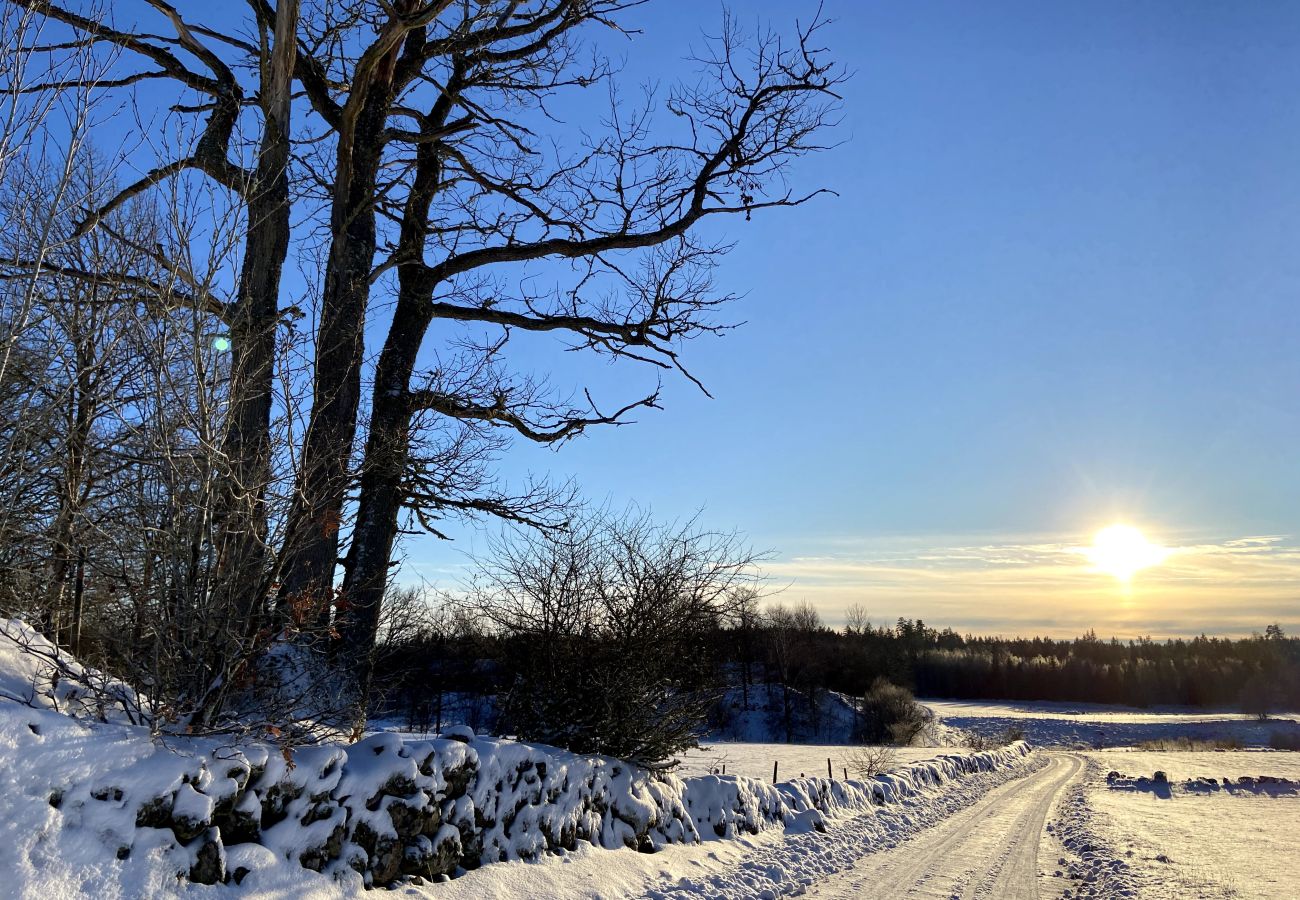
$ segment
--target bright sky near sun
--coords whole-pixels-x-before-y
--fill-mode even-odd
[[[642,502],[668,518],[703,508],[709,524],[740,529],[777,555],[768,568],[788,601],[810,600],[833,622],[851,602],[865,602],[878,622],[904,615],[964,630],[1072,634],[1088,627],[1122,635],[1252,631],[1275,619],[1298,626],[1300,438],[1300,303],[1300,6],[1274,3],[868,3],[828,0],[826,42],[855,74],[846,88],[841,146],[800,166],[795,183],[829,185],[841,194],[796,211],[727,224],[724,234],[740,242],[718,275],[723,287],[747,295],[732,311],[743,329],[690,347],[688,359],[716,397],[710,401],[679,379],[667,385],[664,412],[642,415],[637,426],[592,434],[555,454],[524,448],[510,456],[508,471],[572,476],[595,499]],[[677,59],[719,20],[715,6],[662,0],[635,14],[645,34],[626,45],[628,78],[669,80],[690,70]],[[1118,579],[1089,555],[1095,532],[1115,523],[1142,529],[1162,559]],[[478,538],[462,531],[456,544],[413,543],[406,575],[447,583]],[[784,24],[814,4],[767,1],[738,4],[744,16]],[[621,365],[593,370],[606,391],[646,384]]]

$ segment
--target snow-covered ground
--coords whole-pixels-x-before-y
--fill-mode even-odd
[[[725,767],[726,774],[770,780],[773,773],[773,763],[778,762],[778,779],[783,780],[805,774],[811,776],[826,776],[828,758],[835,778],[841,778],[849,755],[859,748],[849,745],[842,745],[724,742],[711,742],[701,747],[678,755],[682,762],[679,772],[682,776],[709,774]],[[952,753],[969,752],[958,748],[906,747],[893,749],[893,765],[902,765],[935,756],[937,752]]]
[[[1249,747],[1266,747],[1272,733],[1300,734],[1300,715],[1288,714],[1260,722],[1253,717],[1233,712],[1213,712],[1184,708],[1156,708],[1145,710],[1128,707],[1077,703],[964,701],[927,699],[922,701],[943,725],[954,729],[986,735],[1000,734],[1011,728],[1023,731],[1025,739],[1037,746],[1085,749],[1131,746],[1147,741],[1185,737],[1201,740],[1225,739],[1238,741]]]
[[[125,685],[108,685],[107,708],[41,668],[62,655],[31,630],[10,621],[0,636],[0,894],[21,898],[206,896],[338,898],[361,895],[365,886],[389,886],[430,896],[618,896],[641,892],[660,897],[746,897],[800,893],[812,882],[977,800],[984,792],[1041,764],[1025,744],[984,753],[911,755],[882,776],[852,780],[786,772],[779,783],[737,774],[654,775],[618,760],[476,735],[463,726],[429,740],[381,731],[358,742],[288,749],[255,740],[234,744],[217,737],[155,736],[112,710],[135,702]],[[77,672],[75,660],[63,659],[64,672]],[[447,884],[440,872],[464,875]]]
[[[152,739],[126,715],[130,688],[108,683],[108,708],[41,674],[41,658],[12,652],[0,647],[0,868],[0,895],[26,898],[195,896],[344,898],[362,894],[362,883],[397,884],[403,895],[443,898],[771,898],[812,893],[819,897],[967,896],[1020,897],[1300,897],[1295,835],[1300,833],[1300,753],[1276,751],[1172,752],[1129,749],[1028,753],[1024,745],[992,753],[930,748],[897,749],[890,774],[867,780],[842,778],[854,748],[845,745],[715,741],[685,755],[678,772],[658,778],[614,760],[484,737],[460,727],[441,737],[378,732],[358,744],[301,748],[283,756],[272,745],[223,746],[217,739]],[[961,740],[965,731],[994,735],[1012,725],[1056,745],[1088,744],[1088,728],[1114,739],[1193,736],[1213,728],[1250,741],[1256,732],[1300,727],[1292,718],[1261,723],[1237,714],[1053,704],[926,702],[938,719],[927,735],[942,744]],[[458,877],[400,881],[404,860],[422,862],[441,860],[423,872],[455,871]],[[206,853],[221,875],[244,869],[242,883],[196,884]]]
[[[1001,900],[1038,900],[1039,842],[1048,815],[1060,794],[1082,768],[1082,761],[1073,755],[1055,754],[1045,757],[1045,764],[1029,776],[994,788],[976,803],[890,851],[864,856],[849,870],[819,883],[811,895],[824,900],[851,898],[858,900],[893,900],[900,897],[986,897]]]
[[[1115,750],[1086,753],[1091,762],[1085,788],[1091,831],[1131,866],[1144,898],[1230,897],[1248,900],[1300,897],[1300,752],[1168,752]],[[1289,780],[1292,784],[1260,782],[1260,777]],[[1166,772],[1165,784],[1152,779],[1156,771]],[[1132,778],[1105,779],[1113,771]]]

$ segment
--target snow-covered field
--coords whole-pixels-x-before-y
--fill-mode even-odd
[[[1248,900],[1300,897],[1300,753],[1259,751],[1181,752],[1110,750],[1081,753],[1088,763],[1086,773],[1064,805],[1055,824],[1055,836],[1067,839],[1070,849],[1062,850],[1064,863],[1053,866],[1048,853],[1045,894],[1060,896],[1066,889],[1100,888],[1100,896],[1132,896],[1165,900],[1176,898],[1234,898]],[[1167,774],[1164,783],[1153,778],[1157,770]]]
[[[1185,737],[1201,740],[1227,739],[1239,741],[1247,747],[1264,747],[1274,731],[1300,735],[1300,714],[1286,714],[1261,722],[1250,716],[1228,711],[1212,712],[1183,708],[1156,708],[1145,710],[1128,707],[1091,704],[1024,701],[1008,702],[942,700],[927,699],[922,701],[946,727],[988,735],[999,734],[1011,727],[1023,731],[1025,739],[1038,746],[1084,749],[1131,746],[1147,741]]]
[[[810,745],[775,743],[711,742],[702,747],[680,754],[682,765],[678,773],[684,777],[712,773],[726,766],[726,774],[771,780],[774,762],[778,763],[778,779],[783,780],[805,774],[811,776],[826,776],[828,758],[835,778],[842,778],[847,756],[858,748],[844,745]],[[938,752],[963,753],[968,751],[958,748],[907,747],[894,749],[893,765],[902,765],[935,756]]]

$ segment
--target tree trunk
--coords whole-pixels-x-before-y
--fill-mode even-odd
[[[232,357],[226,428],[221,450],[226,465],[214,502],[214,542],[217,553],[212,603],[223,623],[221,646],[209,646],[210,670],[202,676],[205,681],[256,653],[255,637],[263,622],[270,579],[266,556],[267,521],[266,494],[271,478],[271,416],[280,284],[290,238],[289,166],[291,149],[291,96],[299,0],[280,0],[275,13],[274,42],[265,72],[260,100],[265,119],[254,182],[247,200],[248,228],[237,299],[228,317]],[[208,723],[220,710],[233,686],[227,678],[221,690],[200,694],[205,698],[190,720],[196,728]]]
[[[87,555],[86,547],[82,545],[78,551],[73,594],[73,604],[70,628],[70,648],[74,656],[80,656],[82,649],[82,632],[85,574]]]
[[[375,189],[390,88],[372,88],[350,136],[340,134],[337,167],[338,176],[331,215],[332,242],[326,272],[314,369],[313,402],[288,526],[280,601],[281,615],[315,623],[328,620],[349,476],[349,463],[355,438],[360,400],[365,321],[376,242]]]
[[[242,618],[246,637],[259,626],[267,586],[266,553],[267,520],[266,493],[271,477],[270,427],[280,283],[290,237],[290,209],[289,188],[291,84],[296,46],[298,0],[281,0],[276,9],[275,38],[261,100],[265,120],[254,185],[248,201],[248,231],[237,299],[230,316],[231,365],[230,404],[222,452],[229,465],[217,500],[218,548],[217,584],[228,609]]]
[[[412,410],[407,396],[416,358],[432,314],[428,302],[421,303],[418,291],[408,283],[401,289],[393,323],[377,366],[370,427],[361,478],[357,517],[346,565],[338,627],[341,664],[354,683],[359,709],[363,714],[370,689],[373,650],[403,498],[402,482],[408,456]]]
[[[430,301],[433,287],[423,276],[423,266],[408,263],[398,267],[399,294],[393,320],[376,368],[370,426],[362,469],[357,517],[346,565],[342,594],[345,605],[339,624],[341,658],[355,693],[359,718],[364,721],[373,670],[373,650],[404,495],[402,482],[408,460],[412,413],[409,395],[411,379],[418,353],[433,316]],[[434,144],[417,147],[417,170],[403,213],[398,249],[405,259],[422,262],[430,207],[443,171]],[[465,70],[459,61],[430,117],[436,123],[446,122]]]

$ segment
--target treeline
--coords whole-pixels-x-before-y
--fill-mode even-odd
[[[1100,639],[1093,630],[1073,639],[962,636],[951,629],[936,630],[917,620],[901,619],[892,627],[851,626],[839,632],[824,629],[818,640],[820,651],[838,660],[825,686],[856,695],[878,675],[912,686],[919,695],[965,699],[1043,700],[1135,705],[1241,706],[1251,712],[1300,704],[1300,641],[1286,636],[1278,625],[1269,625],[1262,634],[1241,639],[1201,636],[1155,641],[1148,637],[1127,641]]]
[[[860,609],[851,611],[846,628],[828,628],[810,605],[762,605],[753,584],[729,582],[711,598],[707,616],[679,625],[666,618],[637,635],[635,659],[673,660],[674,693],[689,688],[694,732],[727,733],[743,714],[758,714],[774,737],[788,741],[826,739],[847,705],[853,712],[848,737],[869,741],[896,740],[899,726],[914,734],[923,724],[892,713],[877,721],[875,710],[888,709],[889,685],[914,691],[919,696],[1238,708],[1256,715],[1300,707],[1300,643],[1274,624],[1251,638],[1101,640],[1093,631],[1075,639],[977,637],[903,618],[891,626],[872,626]],[[493,620],[484,610],[518,607],[518,597],[497,585],[471,603],[461,600],[430,607],[410,592],[392,607],[417,611],[384,645],[379,665],[389,690],[381,701],[383,714],[406,717],[411,726],[435,730],[452,721],[533,734],[537,729],[517,715],[522,697],[530,710],[542,686],[558,721],[589,704],[650,703],[655,687],[670,686],[647,668],[619,664],[618,630],[605,634],[585,626],[567,631],[561,643],[546,634],[556,623]],[[620,686],[607,696],[592,687],[596,683]],[[556,572],[555,559],[542,554],[549,568]],[[683,746],[680,730],[668,744]]]

